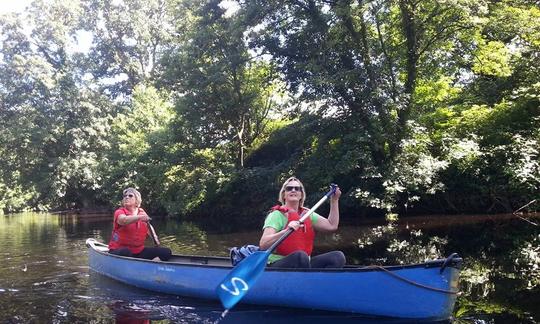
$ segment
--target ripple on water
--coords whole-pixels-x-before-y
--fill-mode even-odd
[[[33,283],[33,286],[40,286],[48,284],[48,282],[46,281],[42,281],[44,282],[37,282]]]

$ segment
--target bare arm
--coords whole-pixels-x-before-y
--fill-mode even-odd
[[[117,223],[120,225],[126,225],[139,221],[139,220],[146,221],[150,220],[150,218],[144,211],[143,213],[136,215],[131,215],[129,216],[124,214],[120,214],[117,219]]]
[[[303,226],[297,221],[293,221],[286,226],[282,231],[278,231],[272,227],[266,227],[264,230],[259,243],[260,250],[265,250],[269,248],[275,242],[285,234],[289,228],[293,228],[295,230]]]
[[[271,227],[266,227],[263,231],[259,244],[260,249],[262,250],[266,250],[286,232],[287,228],[284,229],[278,232],[277,230]]]
[[[318,231],[325,232],[332,232],[337,230],[339,226],[339,199],[341,195],[341,190],[337,186],[335,193],[331,196],[330,203],[330,210],[328,218],[325,218],[321,216],[318,216],[317,221],[313,223],[313,227]]]

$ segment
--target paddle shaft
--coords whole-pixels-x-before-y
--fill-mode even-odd
[[[335,191],[337,186],[333,184],[331,186],[331,190],[322,197],[306,214],[299,219],[299,222],[302,223],[310,216],[314,213],[316,209],[328,199]],[[270,248],[266,250],[268,254],[272,253],[284,240],[294,232],[294,229],[289,227],[286,232],[286,233],[281,236],[277,241],[272,244]]]
[[[147,222],[149,229],[150,235],[156,247],[160,245],[160,242],[156,232],[154,228],[150,222],[149,221]]]

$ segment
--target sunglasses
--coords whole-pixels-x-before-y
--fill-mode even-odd
[[[133,198],[135,196],[132,194],[127,194],[123,195],[124,198],[129,197],[129,198]]]
[[[285,189],[287,192],[293,191],[293,190],[301,192],[302,190],[303,189],[299,186],[286,186]]]

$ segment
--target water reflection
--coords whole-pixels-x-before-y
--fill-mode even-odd
[[[130,319],[138,323],[148,323],[166,319],[176,323],[279,323],[283,324],[292,323],[355,323],[366,324],[377,323],[386,324],[409,323],[450,323],[446,321],[415,321],[398,319],[376,318],[364,317],[360,315],[318,311],[280,308],[271,308],[267,306],[239,305],[222,317],[223,310],[218,303],[202,300],[154,293],[122,284],[96,273],[90,270],[90,283],[99,293],[99,299],[113,311],[117,323],[129,323]]]
[[[455,251],[465,258],[460,284],[462,295],[458,298],[455,313],[459,323],[476,323],[486,320],[491,323],[538,323],[540,316],[540,311],[537,306],[540,302],[540,235],[539,228],[512,215],[484,215],[471,217],[439,217],[426,219],[418,218],[403,219],[394,224],[373,226],[359,235],[358,242],[347,251],[347,255],[354,255],[357,260],[373,263],[412,263],[435,257],[443,257]],[[538,218],[539,214],[533,214],[529,218]]]
[[[15,323],[46,322],[68,323],[73,322],[107,323],[138,320],[145,322],[214,323],[220,320],[222,308],[216,303],[140,291],[88,271],[85,239],[91,237],[107,243],[110,236],[112,224],[110,215],[63,216],[46,214],[27,213],[16,215],[0,216],[0,297],[0,322]],[[540,233],[539,228],[510,215],[480,216],[405,218],[393,224],[374,223],[342,226],[337,234],[318,236],[315,249],[320,252],[341,248],[346,254],[350,264],[365,264],[412,263],[456,252],[465,259],[460,285],[462,294],[458,299],[454,315],[458,323],[535,323],[540,321]],[[229,247],[258,242],[261,230],[245,231],[223,235],[210,233],[194,224],[156,218],[153,223],[163,243],[172,248],[176,253],[200,255],[227,255]],[[382,320],[347,314],[240,305],[222,319],[223,323],[253,322],[270,323],[328,323],[332,322],[381,323]],[[386,320],[382,323],[403,323],[408,321]],[[527,216],[538,223],[539,215]]]

